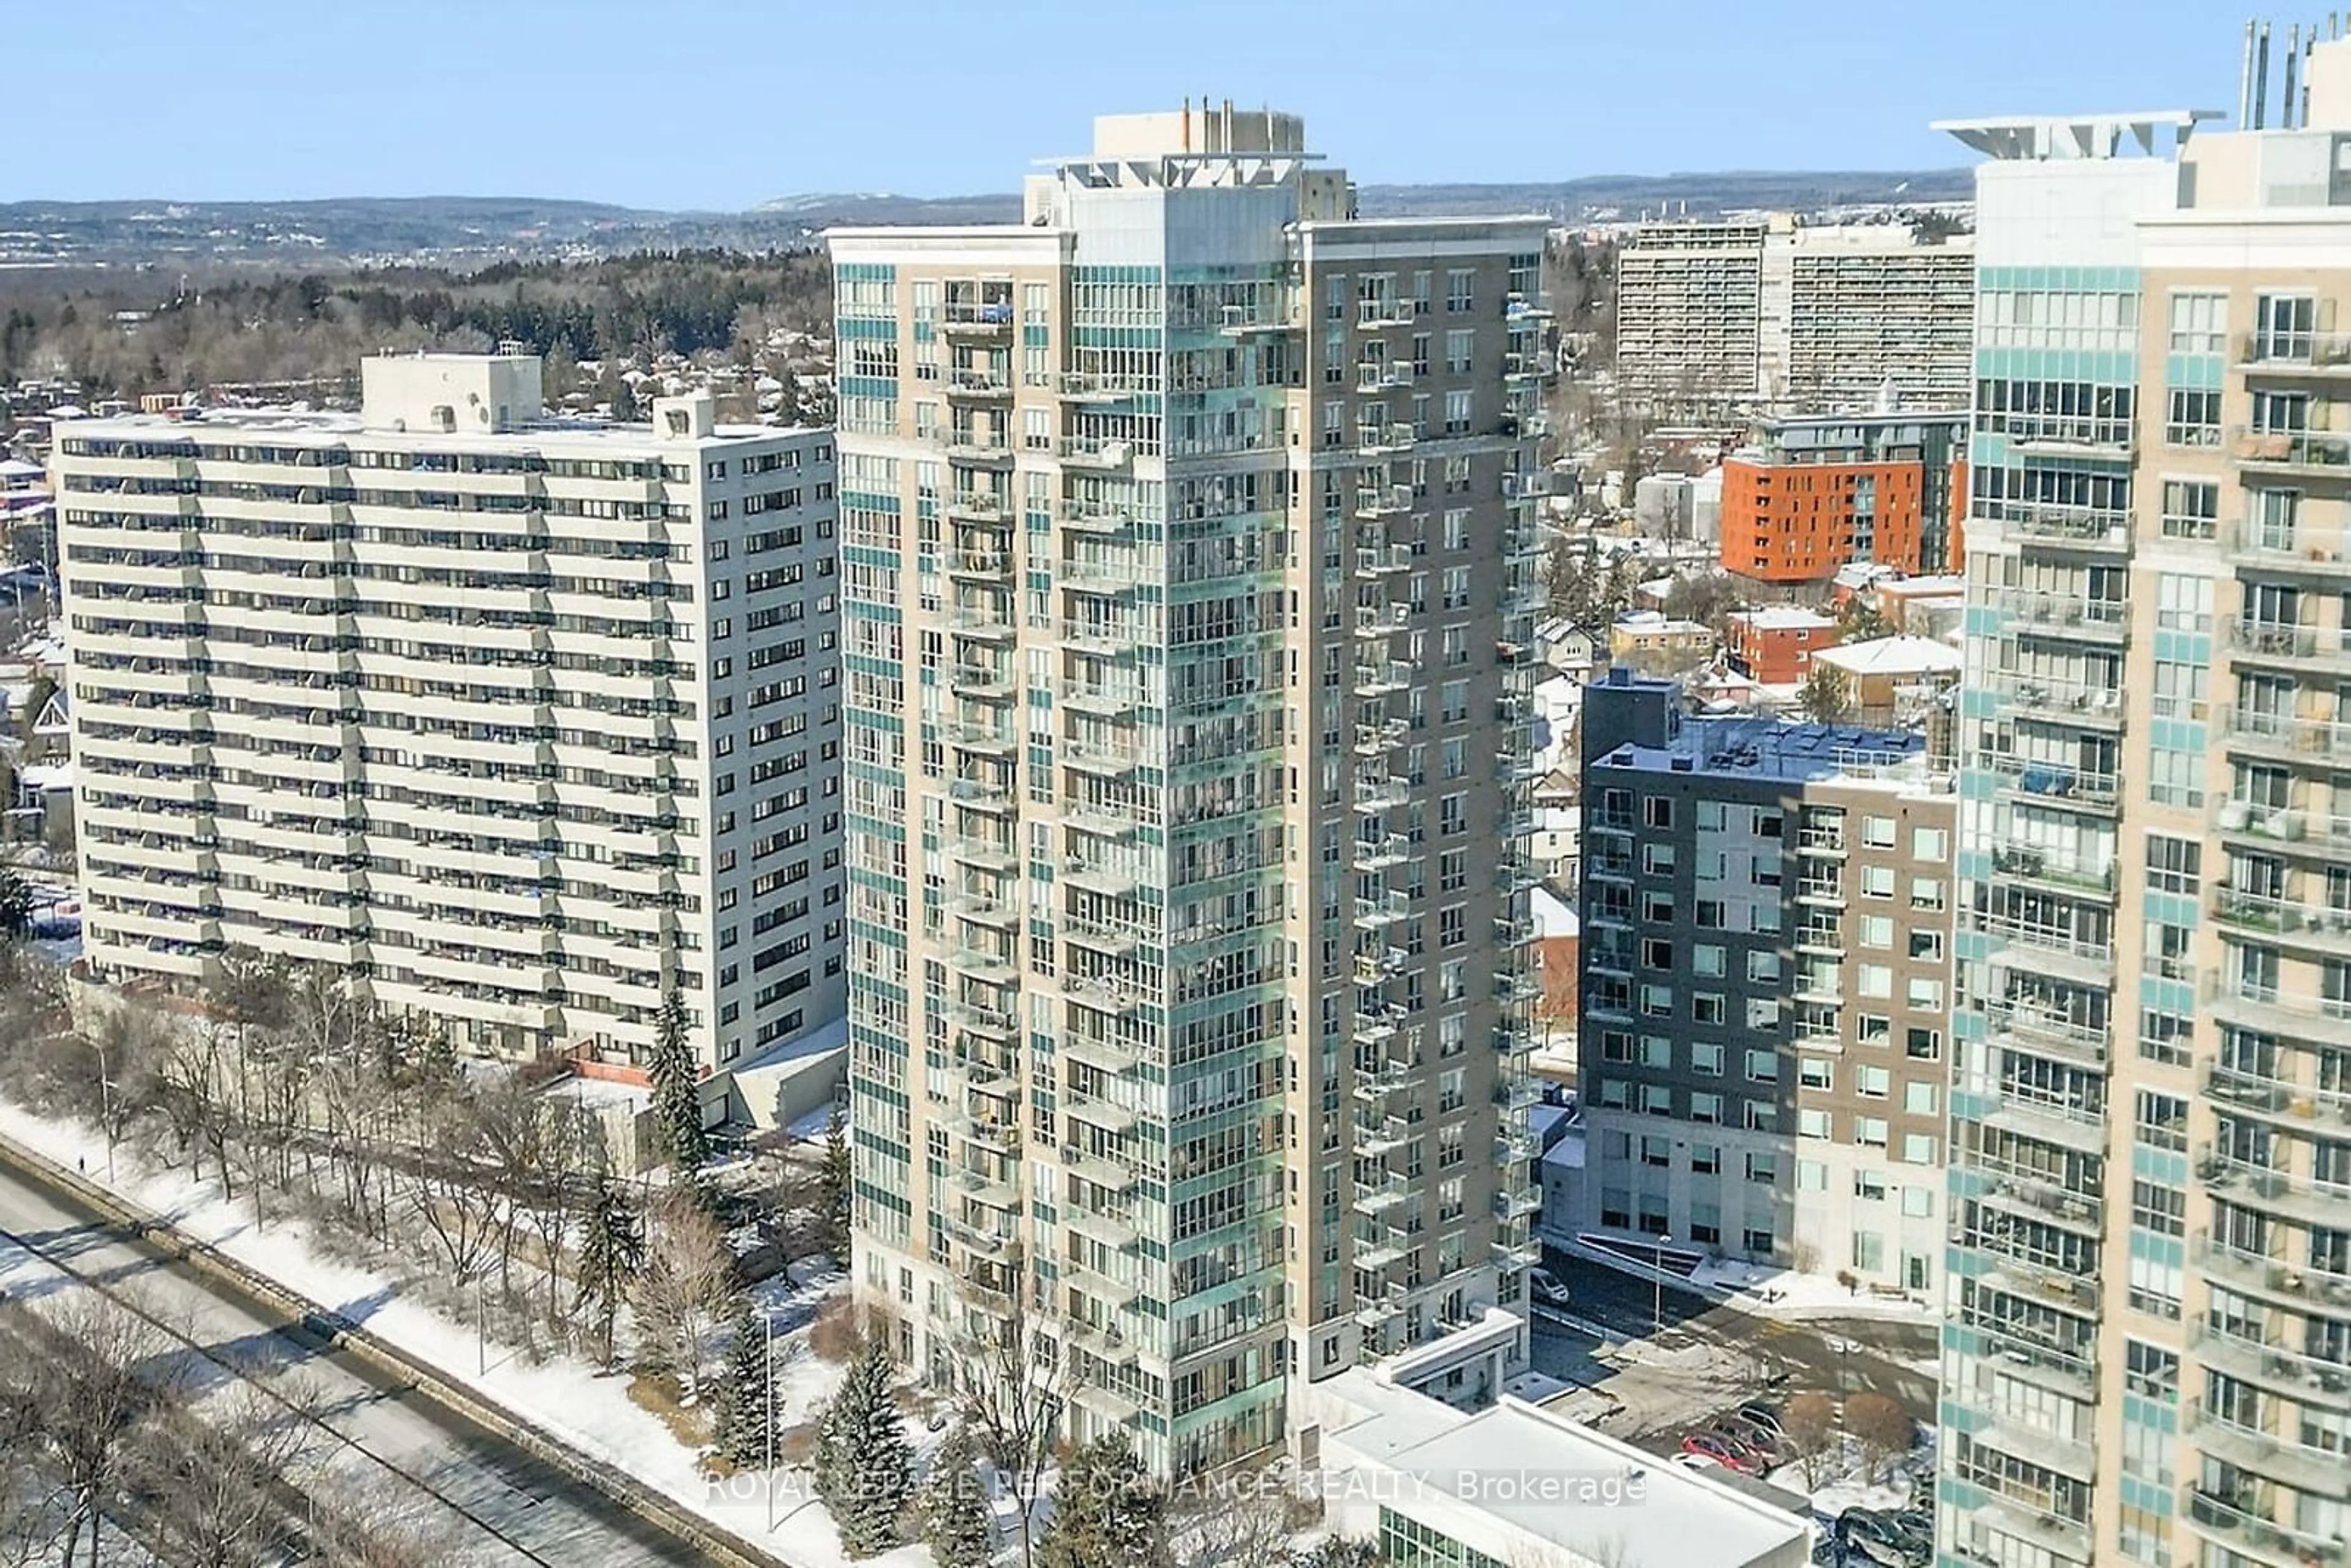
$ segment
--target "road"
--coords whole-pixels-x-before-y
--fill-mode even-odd
[[[704,1556],[608,1498],[323,1339],[57,1192],[0,1165],[0,1290],[36,1304],[65,1291],[91,1291],[128,1301],[165,1326],[215,1388],[233,1379],[305,1396],[333,1452],[319,1486],[344,1496],[346,1485],[371,1488],[392,1509],[450,1541],[450,1562],[507,1568],[514,1564],[684,1565],[705,1563]]]
[[[1572,1313],[1633,1347],[1630,1354],[1597,1361],[1591,1338],[1538,1321],[1532,1346],[1536,1369],[1599,1388],[1622,1401],[1626,1409],[1610,1429],[1636,1439],[1678,1438],[1681,1432],[1744,1398],[1810,1389],[1841,1392],[1875,1391],[1896,1398],[1919,1421],[1935,1420],[1935,1377],[1920,1368],[1937,1354],[1938,1332],[1931,1321],[1864,1319],[1822,1322],[1761,1318],[1667,1284],[1660,1295],[1652,1282],[1547,1247],[1544,1265],[1570,1290]]]

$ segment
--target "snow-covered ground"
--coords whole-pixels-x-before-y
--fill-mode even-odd
[[[1720,1292],[1734,1304],[1756,1315],[1793,1320],[1818,1317],[1907,1319],[1926,1320],[1936,1315],[1931,1303],[1909,1297],[1879,1297],[1864,1289],[1853,1292],[1828,1276],[1730,1260],[1711,1260],[1700,1263],[1690,1278],[1694,1284]]]
[[[646,1484],[804,1568],[849,1568],[831,1521],[803,1476],[778,1471],[771,1505],[765,1476],[711,1482],[700,1473],[697,1452],[682,1446],[658,1418],[629,1400],[625,1375],[604,1376],[584,1364],[559,1358],[533,1366],[503,1346],[483,1348],[472,1323],[457,1323],[401,1296],[392,1276],[319,1258],[305,1224],[278,1218],[256,1229],[250,1202],[225,1202],[215,1183],[181,1169],[150,1168],[128,1150],[118,1150],[110,1183],[103,1133],[84,1124],[52,1121],[0,1100],[0,1134],[86,1176],[287,1288],[356,1322],[439,1372],[587,1454],[622,1468]],[[787,1427],[807,1421],[837,1385],[841,1371],[801,1352],[796,1343],[780,1370],[781,1421]],[[824,1293],[829,1281],[776,1281],[763,1288],[763,1301],[813,1309],[795,1296]],[[864,1562],[883,1568],[930,1568],[928,1551],[911,1545]],[[765,1527],[771,1506],[779,1522],[771,1535]]]

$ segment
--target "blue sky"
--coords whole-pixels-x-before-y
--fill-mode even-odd
[[[0,197],[237,199],[459,193],[567,196],[660,207],[738,208],[776,194],[861,190],[930,195],[1012,190],[1034,157],[1082,150],[1092,113],[1176,106],[1187,93],[1304,113],[1313,144],[1364,182],[1523,180],[1725,169],[1911,168],[1967,162],[1963,150],[1923,129],[1928,119],[2014,112],[2236,106],[2244,10],[2210,0],[9,0],[0,10],[13,151],[0,169]]]

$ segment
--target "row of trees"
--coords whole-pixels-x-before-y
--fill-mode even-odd
[[[68,294],[24,290],[0,320],[0,382],[62,369],[95,396],[182,391],[224,382],[321,382],[343,391],[364,353],[428,347],[484,349],[508,339],[528,344],[561,365],[716,351],[749,362],[776,326],[830,336],[831,276],[825,257],[812,251],[761,255],[703,250],[630,255],[586,262],[502,263],[470,273],[414,267],[255,279],[235,276],[161,297],[152,274],[91,281]],[[117,319],[122,311],[152,313],[133,323]]]
[[[303,1561],[376,1568],[422,1568],[448,1560],[450,1542],[413,1517],[402,1518],[390,1498],[354,1494],[350,1484],[317,1485],[334,1440],[301,1388],[242,1383],[201,1396],[193,1366],[151,1312],[82,1290],[32,1305],[0,1296],[0,1563],[114,1561],[126,1538],[157,1561],[199,1568],[233,1568]]]

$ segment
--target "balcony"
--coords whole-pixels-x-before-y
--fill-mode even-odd
[[[1361,838],[1357,840],[1356,865],[1358,870],[1377,871],[1390,869],[1406,862],[1413,857],[1412,841],[1402,832],[1388,832],[1374,841]]]
[[[2114,956],[2111,940],[2086,938],[2055,926],[1991,914],[1976,920],[1975,928],[2004,944],[2006,951],[1994,955],[1995,960],[2005,958],[2011,969],[2041,965],[2043,972],[2093,988],[2111,988],[2114,977]]]
[[[2351,753],[2351,722],[2302,715],[2224,706],[2214,710],[2214,721],[2229,749],[2268,757],[2309,758],[2329,765]]]
[[[1153,636],[1144,624],[1123,617],[1103,614],[1063,620],[1059,625],[1057,640],[1071,650],[1105,657],[1131,655]]]
[[[1146,691],[1139,683],[1123,682],[1104,683],[1066,678],[1061,685],[1058,695],[1060,704],[1071,711],[1105,717],[1124,717],[1144,705]]]
[[[1352,1040],[1359,1046],[1374,1047],[1383,1045],[1395,1035],[1405,1016],[1402,1009],[1384,1003],[1358,1004]]]
[[[2300,1312],[2316,1312],[2337,1317],[2351,1315],[2351,1277],[2302,1261],[2248,1249],[2200,1231],[2192,1236],[2189,1260],[2215,1282],[2272,1298]]]
[[[2216,920],[2224,925],[2296,946],[2317,947],[2332,953],[2351,954],[2351,911],[2218,886],[2214,891],[2213,913]]]
[[[1013,394],[1013,388],[1008,374],[998,370],[972,367],[958,367],[948,371],[945,390],[949,402],[993,402],[1009,400]]]
[[[2351,1210],[2351,1184],[2321,1180],[2306,1173],[2287,1171],[2277,1163],[2281,1153],[2273,1147],[2265,1160],[2250,1159],[2207,1145],[2199,1151],[2196,1175],[2208,1189],[2226,1196],[2233,1203],[2252,1206],[2306,1226],[2325,1227],[2336,1224]]]
[[[948,607],[946,616],[948,629],[957,636],[990,642],[1008,641],[1018,635],[1009,602],[955,602]]]
[[[2006,1049],[2103,1070],[2108,1058],[2107,1030],[2074,1021],[2053,1009],[2039,1006],[2023,998],[1987,1002],[1985,1011],[1992,1040]]]
[[[968,867],[998,875],[1006,875],[1019,869],[1019,862],[1010,843],[983,835],[950,832],[943,835],[943,848],[950,859]]]
[[[1994,776],[1999,789],[2011,799],[2029,798],[2033,804],[2078,805],[2086,810],[2110,813],[2119,801],[2119,778],[2117,774],[2090,771],[2060,763],[2004,756],[1982,758],[1975,765]]]
[[[1411,903],[1407,894],[1399,890],[1392,890],[1378,897],[1358,897],[1354,902],[1354,919],[1359,926],[1376,927],[1393,925],[1409,919],[1411,915]]]
[[[1842,881],[1839,877],[1805,875],[1800,877],[1794,885],[1798,903],[1841,907],[1846,903],[1846,897]],[[1631,873],[1631,859],[1625,856],[1623,875],[1629,876]],[[1587,867],[1592,863],[1588,857]]]
[[[1061,518],[1066,527],[1073,530],[1101,535],[1122,534],[1133,527],[1134,517],[1126,506],[1089,499],[1064,498],[1060,508]]]
[[[1015,457],[1009,431],[1000,427],[985,430],[973,426],[945,429],[934,433],[935,443],[943,450],[950,463],[968,466],[997,467],[1009,465]]]
[[[2273,1568],[2309,1568],[2345,1562],[2346,1547],[2341,1538],[2322,1537],[2290,1529],[2196,1485],[2187,1491],[2187,1517],[2197,1531],[2225,1545],[2238,1562],[2258,1562]],[[2241,1500],[2255,1502],[2249,1495]]]
[[[2126,639],[2128,619],[2126,602],[2118,600],[2092,600],[2071,594],[2014,592],[2001,595],[1998,605],[2015,630],[2027,632],[2054,633],[2107,643],[2119,643]]]
[[[2095,1195],[2068,1190],[2063,1185],[2033,1174],[2001,1171],[1998,1167],[1977,1166],[1991,1176],[1991,1186],[1979,1197],[1979,1202],[2031,1218],[2045,1218],[2065,1228],[2095,1237],[2103,1234],[2103,1209],[2101,1200]]]
[[[2202,998],[2222,1022],[2235,1022],[2252,1030],[2335,1045],[2351,1046],[2351,999],[2285,992],[2217,972],[2208,977]]]
[[[2053,676],[2005,672],[1986,678],[1980,685],[1992,695],[1996,710],[2006,716],[2032,721],[2087,724],[2119,729],[2124,718],[2123,694],[2118,686],[2067,680]]]
[[[1384,424],[1361,424],[1356,429],[1356,448],[1361,455],[1375,458],[1396,455],[1412,450],[1416,443],[1416,434],[1412,425],[1402,422]]]
[[[2008,509],[2003,519],[2006,531],[2023,542],[2072,550],[2122,553],[2129,549],[2130,526],[2128,515],[2082,508],[2018,504]]]
[[[2248,518],[2233,524],[2230,531],[2231,556],[2239,565],[2269,575],[2308,575],[2335,580],[2351,572],[2351,531],[2301,518],[2285,525]]]
[[[1131,467],[1134,455],[1133,444],[1125,440],[1101,436],[1077,435],[1061,438],[1057,450],[1061,460],[1066,466],[1108,472]]]
[[[2208,1458],[2285,1482],[2294,1489],[2325,1496],[2339,1495],[2346,1465],[2343,1452],[2306,1445],[2215,1412],[2200,1399],[2190,1399],[2182,1409],[2182,1432],[2192,1435],[2196,1445]]]
[[[1091,776],[1108,779],[1123,779],[1134,773],[1143,764],[1143,749],[1138,740],[1114,741],[1097,739],[1093,740],[1063,740],[1058,747],[1058,757],[1064,765]]]
[[[1797,845],[1799,855],[1843,857],[1847,852],[1847,841],[1842,828],[1820,827],[1803,827],[1799,832]]]
[[[1008,297],[1001,299],[948,300],[939,324],[944,333],[950,338],[989,339],[1008,337],[1015,323],[1014,308]]]
[[[951,722],[942,726],[943,736],[950,746],[959,750],[980,755],[1010,756],[1018,747],[1020,740],[1013,733],[992,725]]]
[[[1371,330],[1413,326],[1417,319],[1416,304],[1412,298],[1386,296],[1357,299],[1357,325],[1359,329]]]
[[[947,673],[947,686],[955,695],[966,699],[991,703],[1009,702],[1019,695],[1019,687],[1010,670],[1000,666],[958,664],[950,666]]]
[[[1408,544],[1362,547],[1357,549],[1354,574],[1358,580],[1374,580],[1410,571],[1413,562],[1412,549]]]
[[[1011,520],[1002,500],[991,491],[962,489],[950,491],[942,505],[942,509],[948,520],[985,526],[1008,527]]]
[[[1055,393],[1061,401],[1082,403],[1103,403],[1127,401],[1138,396],[1155,392],[1159,389],[1156,377],[1076,372],[1061,373],[1055,383]]]
[[[2333,474],[2351,480],[2351,434],[2323,431],[2259,431],[2238,425],[2231,430],[2231,455],[2241,468],[2310,477]]]
[[[1354,729],[1353,754],[1359,758],[1377,758],[1405,745],[1409,731],[1406,721],[1400,717],[1375,724],[1358,724]]]
[[[1075,855],[1065,857],[1061,881],[1069,885],[1115,899],[1131,898],[1140,890],[1140,880],[1134,871],[1117,862]]]
[[[1354,667],[1351,690],[1353,695],[1365,699],[1379,698],[1403,692],[1411,688],[1417,668],[1409,661],[1387,660],[1358,663]]]
[[[1055,566],[1055,580],[1062,587],[1099,596],[1114,596],[1130,592],[1144,580],[1144,573],[1136,561],[1129,558],[1111,559],[1098,557],[1065,559]]]
[[[1062,937],[1072,945],[1112,958],[1127,958],[1147,943],[1156,943],[1159,933],[1136,925],[1107,921],[1071,915],[1059,923]]]
[[[2249,374],[2267,378],[2333,377],[2351,376],[2351,333],[2337,331],[2317,332],[2252,332],[2238,337],[2234,344],[2237,364]]]
[[[2241,658],[2301,664],[2313,664],[2336,670],[2351,669],[2351,646],[2341,628],[2245,618],[2229,622],[2227,643]]]
[[[995,582],[1008,578],[1015,571],[1016,562],[1011,551],[954,550],[946,552],[944,564],[946,573],[951,579],[963,581]]]
[[[1364,486],[1359,488],[1353,511],[1354,517],[1364,520],[1375,520],[1405,514],[1411,510],[1414,497],[1409,485]]]
[[[2298,1403],[2351,1409],[2351,1364],[2309,1355],[2280,1341],[2255,1339],[2231,1333],[2207,1320],[2190,1320],[2189,1342],[2198,1360],[2227,1375],[2267,1385]]]
[[[2205,1067],[2204,1085],[2207,1095],[2228,1111],[2248,1114],[2292,1127],[2309,1128],[2316,1118],[2351,1125],[2351,1092],[2298,1082],[2279,1071],[2260,1071],[2232,1067],[2215,1061]]]
[[[1011,815],[1017,810],[1017,802],[1008,789],[989,780],[959,778],[948,780],[947,799],[955,805],[995,815]]]
[[[1371,815],[1402,808],[1409,799],[1408,787],[1399,779],[1389,777],[1377,779],[1358,779],[1355,784],[1353,806],[1357,814]]]
[[[1996,840],[1991,854],[1994,874],[2011,882],[2038,884],[2069,894],[2113,894],[2117,882],[2115,862],[2092,863],[2079,856],[2058,852],[2043,846],[2011,839]]]

